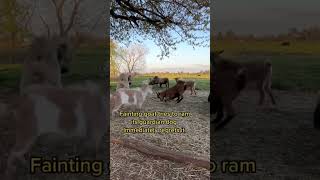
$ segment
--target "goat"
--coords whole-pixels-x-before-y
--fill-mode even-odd
[[[149,81],[150,79],[149,85],[152,85],[159,84],[159,87],[162,87],[162,84],[165,84],[167,89],[168,87],[169,89],[169,79],[167,78],[160,78],[157,76],[155,76],[152,80],[150,77]]]
[[[190,89],[191,95],[194,93],[196,96],[195,85],[196,87],[196,82],[192,80],[182,80],[178,78],[175,78],[175,80],[178,84],[178,81],[184,82],[186,86],[186,89]]]
[[[244,68],[246,68],[247,78],[247,83],[256,83],[257,88],[259,92],[259,99],[258,104],[261,105],[264,103],[265,97],[266,92],[269,96],[273,105],[277,104],[276,103],[271,87],[272,83],[272,66],[270,62],[266,61],[260,61],[252,62],[254,61],[250,61],[248,62],[241,62],[237,63]],[[217,53],[216,58],[219,58],[221,53],[224,51],[222,50]]]
[[[210,108],[211,114],[217,114],[216,118],[212,122],[215,127],[215,131],[219,130],[223,127],[231,120],[235,117],[235,111],[233,107],[233,102],[239,95],[241,91],[245,88],[247,81],[247,70],[241,64],[230,61],[213,56],[215,59],[215,67],[214,76],[212,77],[213,89],[213,93],[209,95],[208,100],[210,103]],[[222,121],[224,114],[224,109],[227,114],[226,118]]]
[[[88,147],[95,147],[97,153],[100,142],[103,135],[107,130],[107,108],[105,98],[97,92],[98,90],[91,85],[86,88],[76,89],[78,88],[63,88],[41,85],[31,85],[26,88],[23,95],[18,96],[15,104],[14,115],[16,122],[16,142],[9,155],[7,162],[7,169],[6,173],[8,177],[11,177],[16,169],[14,162],[17,159],[21,160],[25,162],[23,156],[30,148],[35,141],[37,137],[47,133],[56,133],[65,137],[68,136],[73,136],[84,137],[88,139]]]
[[[285,41],[281,43],[281,46],[290,46],[290,42],[289,41]]]
[[[180,81],[178,81],[176,85],[162,92],[157,92],[157,96],[160,100],[161,101],[173,100],[173,99],[178,98],[176,102],[178,103],[184,98],[183,95],[184,91],[186,90],[186,86],[184,82]]]
[[[133,105],[137,106],[140,111],[145,100],[148,95],[153,93],[152,88],[153,87],[146,84],[144,84],[140,87],[142,88],[130,89],[118,89],[114,94],[110,94],[110,109],[113,115],[124,105]]]
[[[320,91],[318,94],[318,98],[316,107],[314,113],[314,128],[319,129],[320,129]]]

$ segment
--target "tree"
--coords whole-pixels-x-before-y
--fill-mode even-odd
[[[122,48],[119,53],[118,55],[119,59],[120,62],[125,71],[130,73],[139,72],[145,69],[145,56],[147,55],[148,51],[145,47],[140,44],[134,44],[126,48]]]
[[[52,34],[52,31],[58,31],[56,32],[60,37],[68,36],[72,31],[75,35],[80,31],[90,32],[95,28],[105,13],[104,7],[100,7],[100,9],[96,12],[86,12],[86,6],[91,5],[95,3],[95,1],[90,0],[55,0],[43,1],[37,0],[38,6],[38,11],[40,19],[45,27],[49,36]],[[46,7],[53,11],[54,17],[44,17],[44,13],[40,13],[40,7]],[[47,16],[50,16],[50,13],[46,13]],[[52,23],[55,18],[56,22]],[[47,7],[51,5],[51,8]]]
[[[161,49],[160,57],[168,56],[170,51],[175,49],[177,44],[182,42],[186,42],[193,46],[208,46],[209,32],[210,19],[209,0],[172,0],[168,1],[152,0],[112,0],[110,12],[111,17],[110,21],[111,27],[110,34],[111,32],[111,37],[121,42],[130,42],[133,40],[139,40],[140,38],[147,39],[153,39],[154,43]]]
[[[118,46],[115,41],[111,40],[110,43],[110,74],[111,78],[113,78],[117,77],[120,71],[120,64],[118,58]]]
[[[28,31],[27,26],[32,14],[29,10],[32,7],[28,4],[24,3],[20,3],[16,0],[1,0],[0,3],[0,10],[1,14],[0,19],[0,32],[3,36],[8,37],[8,38],[10,42],[10,49],[13,53],[12,54],[11,59],[13,62],[14,56],[14,52],[18,40],[23,38]]]

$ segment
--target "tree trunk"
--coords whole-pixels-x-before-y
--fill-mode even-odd
[[[152,145],[151,144],[135,140],[121,138],[123,139],[112,139],[111,142],[115,144],[119,144],[124,146],[125,147],[129,148],[134,149],[142,153],[153,156],[162,158],[164,159],[182,163],[190,164],[199,167],[205,168],[209,170],[210,170],[210,163],[209,158],[204,157],[200,157],[193,154],[184,153],[182,152],[178,152],[166,149]]]
[[[14,64],[15,54],[15,50],[16,46],[15,48],[16,33],[12,32],[10,38],[10,42],[11,40],[10,45],[10,63],[13,64]]]

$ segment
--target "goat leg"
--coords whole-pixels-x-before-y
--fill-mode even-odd
[[[223,106],[219,107],[219,109],[218,109],[216,118],[213,120],[213,123],[217,123],[221,121],[222,120],[224,115],[223,111],[223,107],[221,107]]]
[[[222,121],[222,122],[215,124],[214,128],[216,130],[214,131],[219,131],[220,130],[229,122],[235,117],[234,115],[230,115],[226,117],[227,118]]]
[[[320,103],[318,103],[315,109],[314,114],[314,127],[315,129],[319,129],[320,131]]]
[[[182,94],[180,97],[180,99],[178,99],[177,103],[179,103],[183,98]]]
[[[180,96],[178,96],[176,102],[178,103],[180,99]]]
[[[231,102],[228,100],[224,100],[221,107],[220,105],[219,107],[217,116],[217,120],[215,124],[215,131],[217,131],[224,127],[226,124],[230,122],[230,120],[232,120],[235,116],[235,112]],[[223,108],[224,106],[226,110],[227,116],[223,121],[219,122],[222,119],[223,115]],[[219,118],[221,119],[218,119]]]

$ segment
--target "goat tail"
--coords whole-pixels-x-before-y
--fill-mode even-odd
[[[244,89],[247,83],[247,69],[245,68],[243,68],[239,70],[236,78],[236,84],[238,91],[240,91]]]

